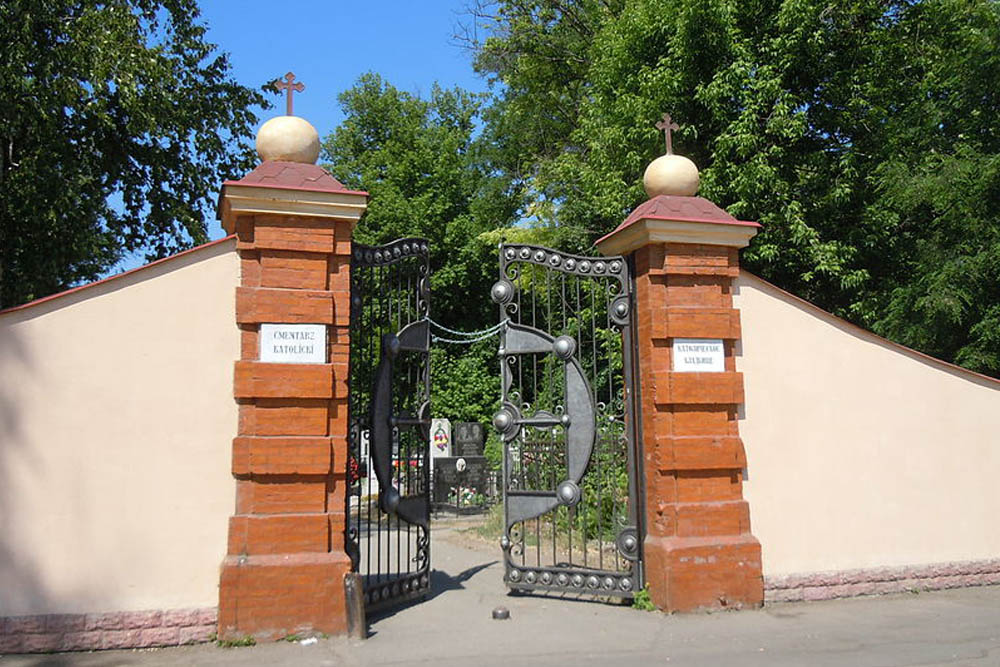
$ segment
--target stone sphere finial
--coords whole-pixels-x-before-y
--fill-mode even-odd
[[[695,196],[699,186],[699,174],[696,165],[688,158],[673,154],[672,145],[671,131],[680,128],[666,112],[662,120],[657,122],[655,128],[665,131],[666,154],[656,159],[646,168],[643,179],[644,187],[650,199],[659,195]]]
[[[651,198],[661,195],[694,196],[697,192],[700,180],[697,167],[691,160],[683,156],[670,154],[661,156],[649,164],[644,173],[643,184],[647,195]]]
[[[295,81],[295,74],[289,71],[283,78],[275,81],[273,86],[277,91],[286,93],[286,115],[270,119],[259,129],[256,139],[256,150],[263,161],[282,161],[315,164],[318,158],[320,147],[318,132],[308,121],[293,115],[293,93],[305,91],[304,83]]]
[[[269,119],[258,131],[256,139],[256,149],[262,161],[282,161],[315,164],[321,151],[318,131],[305,119],[295,116],[286,115]]]

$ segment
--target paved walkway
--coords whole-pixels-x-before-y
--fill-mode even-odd
[[[514,667],[522,665],[625,666],[629,665],[782,666],[863,666],[942,665],[1000,666],[1000,586],[822,602],[773,604],[762,610],[671,616],[589,602],[540,597],[507,596],[501,580],[499,551],[462,531],[462,523],[438,522],[432,547],[434,593],[429,600],[371,620],[369,640],[328,639],[310,645],[282,642],[247,648],[220,649],[212,645],[148,650],[0,657],[1,667],[98,667],[184,665],[434,665],[438,667]],[[493,621],[490,611],[499,604],[510,608],[511,620]]]

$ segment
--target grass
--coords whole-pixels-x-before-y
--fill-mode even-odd
[[[470,529],[478,534],[479,536],[491,541],[496,541],[504,534],[504,524],[503,507],[502,503],[496,503],[488,509],[485,515],[485,520],[480,524]]]
[[[222,648],[231,648],[256,646],[256,639],[251,635],[245,635],[245,636],[230,640],[217,640],[216,645]]]
[[[632,603],[632,607],[638,610],[645,611],[656,611],[656,607],[652,601],[648,586],[648,585],[635,592]]]

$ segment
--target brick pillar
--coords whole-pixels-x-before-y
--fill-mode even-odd
[[[762,605],[763,591],[760,544],[750,531],[748,503],[742,499],[742,483],[746,461],[738,430],[737,409],[743,401],[743,381],[734,364],[734,349],[740,337],[740,318],[732,303],[732,283],[738,275],[738,248],[746,246],[759,225],[736,220],[707,200],[698,197],[659,195],[640,206],[620,227],[597,243],[604,254],[632,253],[635,269],[637,331],[645,496],[644,569],[653,602],[664,611],[686,611]],[[724,352],[723,372],[675,372],[671,349],[675,338],[722,339]]]
[[[229,521],[228,552],[221,569],[218,635],[226,641],[252,635],[260,639],[274,639],[300,632],[344,633],[348,630],[343,576],[351,570],[344,546],[349,304],[350,296],[349,266],[352,226],[366,208],[366,193],[350,192],[315,164],[265,162],[243,180],[225,183],[219,205],[225,230],[236,234],[241,266],[240,286],[236,289],[236,323],[242,334],[241,359],[235,362],[234,395],[239,405],[238,431],[233,441],[233,472],[237,485],[235,513]],[[262,323],[325,324],[328,342],[325,363],[266,363],[259,361],[259,330]]]

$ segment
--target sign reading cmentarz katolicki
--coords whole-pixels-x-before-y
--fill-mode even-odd
[[[326,364],[327,334],[326,324],[265,324],[260,325],[260,349],[259,358],[261,362],[281,363]]]
[[[674,338],[672,347],[673,367],[674,372],[725,372],[725,362],[723,341],[719,339],[708,339]]]

